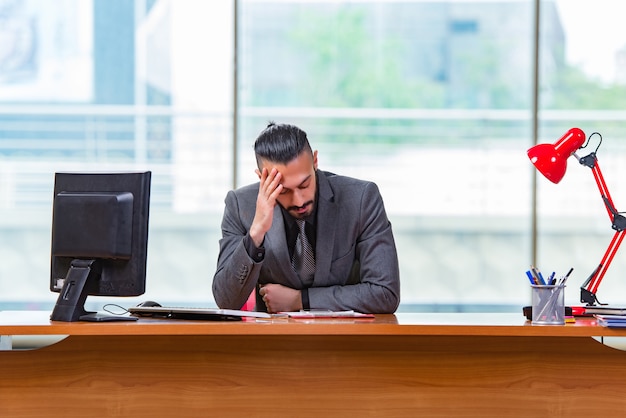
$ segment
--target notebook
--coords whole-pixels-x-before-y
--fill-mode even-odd
[[[246,317],[261,318],[271,318],[270,314],[262,312],[247,311],[215,308],[200,308],[178,307],[154,306],[138,306],[127,308],[131,315],[141,317],[146,317],[172,319],[197,320],[230,321],[236,321],[241,320]]]
[[[610,315],[595,314],[594,316],[597,320],[597,324],[601,326],[612,328],[626,328],[626,316],[622,315]]]

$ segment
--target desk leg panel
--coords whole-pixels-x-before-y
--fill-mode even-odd
[[[552,337],[376,336],[241,336],[71,336],[57,344],[40,350],[16,352],[0,352],[0,415],[14,418],[42,416],[55,417],[154,416],[253,416],[257,417],[296,416],[360,416],[411,417],[415,416],[468,417],[546,416],[557,417],[620,415],[626,411],[626,353],[605,347],[589,338]]]

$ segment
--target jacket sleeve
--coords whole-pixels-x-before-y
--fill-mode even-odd
[[[400,302],[400,286],[398,257],[391,224],[387,217],[382,198],[375,183],[367,182],[361,195],[356,203],[355,214],[354,238],[353,267],[356,278],[347,280],[345,284],[308,288],[310,309],[353,310],[366,313],[391,313],[395,312]]]
[[[238,198],[234,191],[229,191],[225,200],[225,208],[221,225],[222,235],[219,244],[220,248],[216,272],[213,279],[212,288],[214,298],[216,303],[220,308],[229,309],[241,309],[256,286],[262,262],[255,262],[247,252],[245,240],[249,238],[248,232],[251,220],[242,219]]]

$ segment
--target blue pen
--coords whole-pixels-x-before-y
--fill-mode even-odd
[[[554,270],[550,276],[548,283],[551,285],[555,285],[556,283],[555,273]]]
[[[537,283],[535,284],[540,285],[544,285],[546,284],[540,272],[533,266],[531,266],[531,270],[532,274],[535,279]]]
[[[526,273],[527,277],[528,277],[531,284],[531,285],[535,285],[537,284],[530,270],[529,269]]]

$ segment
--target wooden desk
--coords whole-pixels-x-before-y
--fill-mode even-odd
[[[146,320],[130,323],[50,323],[47,312],[0,312],[0,335],[69,335],[57,344],[35,350],[0,351],[0,417],[209,417],[358,417],[371,416],[394,417],[563,417],[620,416],[626,413],[626,353],[603,345],[590,336],[626,336],[626,332],[597,327],[592,320],[580,320],[575,324],[563,326],[531,326],[518,314],[403,314],[378,316],[375,320],[210,322]]]

